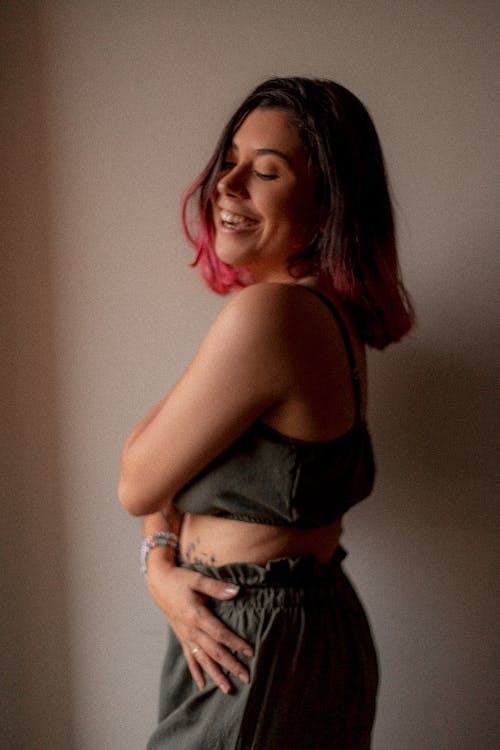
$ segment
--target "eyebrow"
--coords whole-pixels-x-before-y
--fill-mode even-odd
[[[287,154],[277,149],[267,148],[260,148],[255,150],[255,155],[275,155],[281,158],[289,164],[290,164],[290,159]],[[238,147],[236,143],[232,142],[228,147],[232,149],[238,150]]]

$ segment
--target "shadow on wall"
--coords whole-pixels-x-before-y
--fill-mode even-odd
[[[458,303],[456,327],[450,328],[448,342],[436,341],[436,346],[420,344],[417,336],[379,356],[376,352],[370,357],[372,420],[380,470],[376,496],[367,508],[354,540],[366,559],[351,565],[364,584],[368,609],[374,616],[376,634],[382,657],[382,691],[377,729],[378,747],[386,747],[387,737],[392,737],[393,747],[421,748],[433,746],[445,749],[484,750],[494,746],[497,723],[496,676],[491,666],[496,660],[495,628],[500,613],[494,591],[498,591],[496,551],[497,545],[498,441],[496,435],[495,395],[498,389],[499,355],[491,345],[494,340],[493,319],[461,321]],[[427,717],[416,727],[414,716]],[[374,569],[378,571],[376,582],[370,583]]]
[[[494,490],[497,460],[495,397],[499,381],[500,365],[497,354],[491,345],[496,335],[492,329],[489,350],[485,330],[477,331],[476,345],[461,346],[460,337],[452,330],[449,335],[449,348],[437,343],[435,349],[411,339],[391,350],[383,362],[376,353],[370,363],[372,388],[371,393],[372,412],[382,446],[394,446],[394,453],[383,457],[382,463],[396,459],[400,470],[389,472],[409,487],[411,497],[419,496],[419,510],[432,516],[434,524],[445,521],[456,523],[492,518],[496,503]],[[469,323],[468,335],[473,338],[474,332]],[[426,506],[426,497],[432,500],[432,505]]]
[[[51,338],[50,245],[48,190],[44,146],[43,100],[37,20],[31,4],[3,4],[1,12],[2,97],[9,114],[1,119],[1,140],[5,157],[1,200],[5,230],[1,284],[4,363],[2,373],[2,457],[1,482],[5,499],[2,510],[2,527],[6,538],[2,543],[2,656],[0,746],[4,748],[51,750],[73,747],[71,697],[71,669],[68,646],[66,580],[62,507],[57,478],[57,423],[54,364]]]

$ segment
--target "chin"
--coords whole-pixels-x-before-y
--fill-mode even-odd
[[[218,259],[228,265],[240,268],[244,268],[251,264],[251,258],[249,257],[249,253],[241,252],[241,248],[239,251],[234,248],[225,247],[222,243],[219,246],[215,245],[215,253]]]

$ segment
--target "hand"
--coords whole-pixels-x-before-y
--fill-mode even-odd
[[[183,649],[187,663],[193,678],[201,690],[205,685],[205,673],[209,675],[224,693],[232,692],[232,684],[223,672],[221,667],[245,683],[249,683],[249,674],[247,669],[228,649],[249,656],[253,656],[253,649],[249,644],[235,634],[210,612],[206,604],[208,598],[228,600],[235,596],[238,590],[237,586],[219,581],[191,570],[177,567],[159,554],[150,553],[148,561],[148,584],[151,594],[166,616]]]

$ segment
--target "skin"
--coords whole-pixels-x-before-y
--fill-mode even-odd
[[[316,208],[313,201],[314,183],[302,142],[295,127],[290,125],[286,114],[278,110],[262,110],[256,109],[248,116],[235,134],[225,158],[224,170],[218,182],[216,191],[211,201],[216,231],[216,251],[219,257],[228,264],[249,268],[255,281],[290,280],[283,269],[289,256],[303,248],[314,235]],[[226,227],[221,220],[221,210],[247,217],[252,223],[234,229]]]
[[[288,273],[287,260],[306,245],[317,229],[317,211],[313,201],[314,185],[301,139],[283,111],[253,110],[236,133],[212,199],[217,254],[226,262],[248,268],[256,282],[234,296],[214,322],[195,358],[175,386],[133,429],[123,449],[119,494],[121,502],[131,514],[144,516],[144,534],[164,529],[180,530],[182,521],[171,500],[182,487],[258,418],[286,435],[312,441],[332,439],[345,433],[354,424],[355,408],[349,366],[342,338],[332,315],[321,301],[303,291]],[[205,606],[208,596],[226,600],[237,593],[219,581],[176,566],[171,549],[157,548],[148,556],[148,584],[152,595],[164,612],[181,644],[194,680],[202,688],[207,673],[224,692],[231,692],[231,683],[221,668],[247,683],[249,673],[231,651],[249,656],[253,648],[219,622]],[[342,520],[319,529],[303,530],[245,523],[216,517],[185,514],[180,536],[180,558],[216,565],[242,561],[262,564],[275,557],[311,554],[321,561],[329,560],[338,545]],[[334,300],[348,327],[361,377],[363,412],[365,407],[366,373],[363,345],[339,300]],[[326,291],[319,277],[305,276],[298,283]],[[163,508],[171,514],[167,520],[158,512]]]

